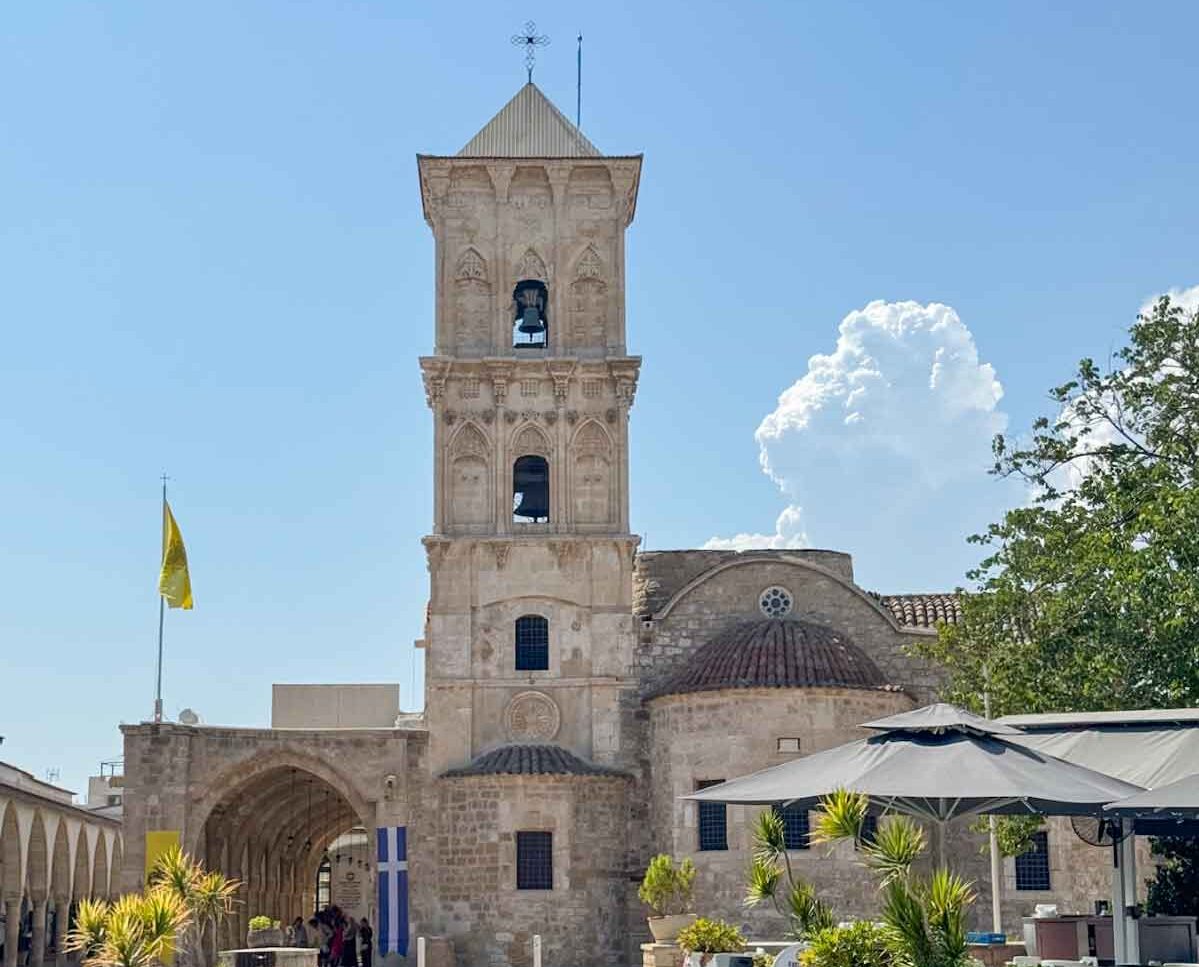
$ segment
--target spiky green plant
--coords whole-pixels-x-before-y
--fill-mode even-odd
[[[964,967],[968,962],[965,925],[966,911],[976,898],[971,884],[952,871],[940,867],[927,880],[913,873],[913,865],[927,848],[923,831],[909,816],[886,816],[871,841],[862,841],[862,831],[869,804],[867,796],[840,790],[821,801],[822,811],[817,821],[815,840],[826,843],[849,840],[857,844],[862,863],[879,877],[884,898],[883,917],[889,931],[889,943],[899,967]]]
[[[747,906],[755,906],[769,901],[788,922],[787,936],[794,939],[807,939],[816,931],[835,924],[832,913],[817,896],[811,885],[795,876],[787,850],[783,820],[772,808],[759,813],[752,827],[752,859],[746,875],[746,892],[744,901]]]
[[[80,954],[82,960],[86,961],[93,957],[103,946],[107,931],[107,922],[110,911],[110,905],[106,900],[86,898],[80,901],[77,909],[74,927],[67,933],[64,946],[68,952]]]
[[[173,953],[190,954],[204,960],[204,925],[211,925],[214,943],[218,921],[231,911],[239,884],[215,872],[210,873],[177,846],[161,856],[148,877],[148,885],[142,893],[125,895],[110,903],[102,900],[81,901],[74,928],[66,938],[66,950],[80,953],[83,967],[157,967]],[[213,948],[211,962],[215,962],[216,952]]]

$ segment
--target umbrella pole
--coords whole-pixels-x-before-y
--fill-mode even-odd
[[[1126,819],[1122,821],[1124,836],[1119,845],[1122,852],[1122,870],[1124,881],[1124,890],[1126,902],[1132,908],[1137,904],[1137,889],[1134,827],[1133,820]],[[1140,963],[1138,923],[1135,917],[1125,917],[1125,938],[1127,963]]]
[[[992,928],[995,933],[1002,933],[1001,891],[1002,887],[1002,870],[997,831],[997,819],[993,814],[988,816],[988,830],[992,910]],[[992,716],[992,711],[989,687],[989,670],[984,664],[984,715],[989,720]]]
[[[1002,870],[997,831],[997,818],[993,815],[989,815],[988,822],[991,889],[992,909],[992,922],[993,932],[1002,933],[1001,891],[1002,887]]]
[[[1120,853],[1120,843],[1114,843],[1112,847],[1112,917],[1114,956],[1117,964],[1128,964],[1124,910],[1125,905],[1124,888],[1124,879]]]

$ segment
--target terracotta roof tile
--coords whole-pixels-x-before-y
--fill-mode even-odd
[[[962,620],[962,612],[960,600],[956,594],[922,594],[882,595],[871,591],[871,594],[889,611],[901,626],[910,627],[935,628],[938,623],[957,624]]]
[[[673,673],[649,694],[650,698],[666,695],[739,688],[839,687],[877,689],[888,687],[882,673],[872,660],[847,637],[824,626],[792,618],[760,618],[734,625],[699,648]]]

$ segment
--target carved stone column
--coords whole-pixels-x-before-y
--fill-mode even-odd
[[[41,967],[44,961],[46,937],[47,897],[42,897],[34,900],[32,908],[33,921],[29,961],[30,967]]]
[[[21,894],[4,896],[6,921],[5,926],[5,942],[3,962],[3,967],[16,967],[17,963],[21,923]]]
[[[68,962],[68,956],[64,946],[69,923],[69,897],[65,894],[56,894],[53,899],[53,903],[55,914],[55,967],[64,967]]]

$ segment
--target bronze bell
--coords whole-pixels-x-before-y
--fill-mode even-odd
[[[531,338],[546,332],[546,316],[547,290],[545,284],[537,280],[525,280],[518,283],[513,294],[516,312],[514,321],[518,322],[517,330]]]
[[[548,465],[545,459],[538,456],[527,455],[518,458],[514,465],[513,482],[513,493],[520,498],[513,509],[513,516],[535,521],[548,521],[549,511],[549,494]]]

